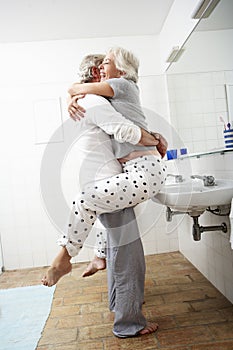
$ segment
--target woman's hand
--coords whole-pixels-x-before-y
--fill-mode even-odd
[[[71,118],[75,121],[80,120],[84,117],[85,109],[78,104],[78,100],[85,97],[85,94],[80,94],[72,97],[69,96],[68,99],[68,112]]]

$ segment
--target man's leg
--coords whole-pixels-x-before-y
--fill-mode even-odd
[[[118,212],[109,214],[102,214],[100,218],[101,221],[107,229],[107,257],[108,275],[109,297],[109,306],[111,311],[115,311],[115,316],[113,332],[117,337],[126,337],[135,335],[146,327],[146,320],[142,313],[142,306],[144,298],[145,261],[141,240],[133,208],[127,208]]]

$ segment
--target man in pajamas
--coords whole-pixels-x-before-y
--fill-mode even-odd
[[[127,208],[119,212],[101,215],[101,220],[108,229],[108,238],[109,244],[108,255],[109,291],[110,309],[115,311],[115,318],[113,331],[116,336],[123,337],[149,333],[157,329],[157,325],[147,325],[141,310],[144,297],[144,288],[145,266],[144,255],[139,232],[134,213],[133,208]],[[85,157],[84,167],[86,170],[90,167],[92,179],[100,179],[100,174],[102,174],[102,178],[112,176],[122,171],[121,166],[114,157],[109,138],[102,130],[95,125],[88,122],[88,117],[85,124],[83,122],[83,149],[87,153]],[[56,283],[60,277],[71,271],[71,266],[61,266],[61,256],[58,256],[54,261],[46,276],[43,278],[43,284],[50,286]],[[105,99],[95,96],[90,96],[82,100],[87,102],[87,109],[91,102],[93,106],[102,104],[101,113],[104,113],[104,109],[112,108]],[[129,133],[130,123],[125,125],[125,132],[119,132],[122,141],[130,141],[130,139],[124,139]],[[92,74],[92,82],[96,77],[98,71],[89,65],[89,69]],[[130,236],[129,233],[132,233],[128,244],[121,244],[125,236]],[[139,140],[138,136],[138,128],[135,126],[136,139]],[[62,237],[60,242],[62,245],[62,238],[65,242],[67,237]],[[156,144],[155,139],[152,138],[150,142]],[[95,161],[96,169],[94,169],[93,158]],[[86,162],[90,160],[89,164]]]

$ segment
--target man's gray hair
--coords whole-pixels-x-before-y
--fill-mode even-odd
[[[113,54],[116,67],[116,68],[125,73],[124,78],[130,80],[134,81],[136,84],[138,80],[138,75],[139,61],[135,55],[131,52],[123,48],[119,47],[113,47],[108,50],[108,54],[111,53]]]
[[[105,56],[106,55],[100,54],[91,54],[84,57],[79,67],[79,71],[80,83],[85,83],[90,82],[93,78],[92,72],[92,68],[94,67],[98,68],[99,66],[102,62]]]

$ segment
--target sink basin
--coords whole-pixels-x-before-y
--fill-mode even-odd
[[[216,185],[212,186],[204,186],[203,181],[198,179],[180,183],[172,184],[166,184],[159,194],[156,195],[154,200],[171,208],[176,210],[193,214],[200,214],[204,212],[208,206],[217,206],[230,204],[233,197],[233,180],[221,179],[215,180]]]

